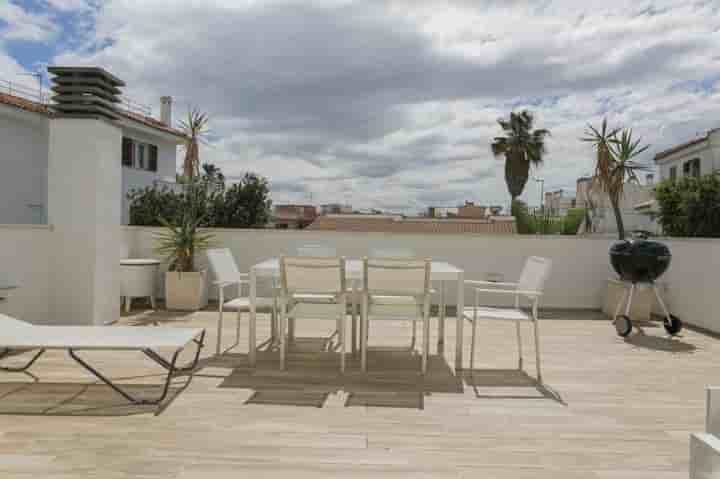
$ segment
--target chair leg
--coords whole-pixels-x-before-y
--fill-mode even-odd
[[[521,370],[523,369],[523,360],[522,349],[521,328],[520,321],[516,321],[516,330],[518,345],[518,354],[519,356],[518,369]]]
[[[544,383],[543,382],[541,372],[541,361],[539,333],[538,321],[536,317],[533,322],[534,322],[535,347],[536,353],[536,357],[537,379],[540,384]]]
[[[367,371],[367,345],[368,339],[367,335],[368,323],[368,311],[367,298],[363,295],[361,303],[360,333],[361,364],[361,371],[365,374]]]
[[[286,338],[285,329],[286,315],[283,307],[281,305],[281,310],[279,316],[279,332],[278,330],[279,336],[280,370],[283,371],[286,369]]]
[[[472,318],[471,337],[471,342],[470,365],[470,370],[473,371],[474,367],[474,362],[476,342],[476,319]]]
[[[346,340],[345,336],[346,328],[346,310],[347,306],[345,301],[342,301],[339,307],[339,320],[338,339],[340,343],[340,372],[343,373],[345,372],[345,364]]]
[[[223,304],[222,299],[220,301],[218,318],[217,327],[216,353],[218,355],[220,354],[221,350],[222,335],[223,319]]]
[[[241,324],[242,314],[240,309],[238,309],[236,322],[237,320],[236,335],[236,344],[239,344],[240,340],[240,336]]]
[[[427,374],[428,364],[429,349],[430,335],[429,306],[429,300],[427,300],[423,312],[423,345],[422,368],[422,373],[423,375]]]
[[[410,348],[410,351],[414,351],[416,344],[416,339],[417,323],[414,319],[412,322],[412,336]]]

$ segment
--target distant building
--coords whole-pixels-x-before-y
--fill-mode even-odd
[[[450,218],[457,217],[458,213],[458,207],[439,207],[433,206],[427,208],[427,216],[431,218]]]
[[[592,185],[592,177],[579,177],[576,182],[576,207],[581,208],[587,208],[588,195],[590,194],[590,190]]]
[[[502,206],[491,206],[477,205],[471,201],[466,201],[465,204],[457,207],[428,207],[426,216],[433,218],[451,218],[474,219],[485,219],[491,216],[498,216],[502,211]]]
[[[352,214],[353,210],[351,205],[335,203],[325,204],[320,206],[320,215],[337,214]]]
[[[330,215],[320,216],[309,226],[307,230],[324,231],[402,233],[441,234],[491,234],[510,235],[516,233],[516,224],[513,216],[492,217],[483,220],[473,219],[444,219],[421,217],[404,217],[400,215],[367,215],[353,214],[351,215]]]
[[[486,218],[487,214],[487,208],[484,206],[476,205],[472,202],[466,201],[465,205],[458,207],[457,217],[464,219],[482,219]]]
[[[659,233],[659,229],[654,216],[648,211],[654,202],[654,192],[652,183],[648,184],[626,183],[624,187],[624,193],[620,200],[620,208],[623,219],[623,224],[626,231],[641,230]],[[617,225],[614,212],[608,195],[597,188],[593,188],[585,197],[585,203],[590,219],[590,225],[584,223],[580,229],[580,233],[617,234]]]
[[[287,204],[283,205],[275,205],[273,215],[273,222],[276,229],[303,229],[312,223],[317,217],[317,211],[315,206],[311,205],[306,205]]]
[[[566,196],[563,189],[559,189],[555,191],[546,192],[544,202],[545,211],[549,213],[552,216],[566,216],[569,210],[576,207],[576,198],[574,197]]]
[[[720,171],[720,128],[709,131],[703,136],[665,150],[654,155],[654,162],[659,166],[660,180],[674,179],[682,177],[698,177]]]

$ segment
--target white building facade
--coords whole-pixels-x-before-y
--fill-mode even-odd
[[[709,131],[703,136],[661,152],[655,155],[654,160],[658,167],[661,180],[689,177],[696,177],[720,171],[720,128]]]
[[[45,224],[48,220],[48,159],[51,154],[50,150],[49,133],[51,123],[56,120],[53,112],[45,105],[23,98],[0,94],[0,224]],[[150,186],[156,181],[175,181],[177,148],[184,140],[183,134],[158,120],[132,113],[123,113],[121,120],[116,122],[122,133],[122,147],[117,150],[117,162],[122,165],[122,184],[120,196],[122,221],[126,225],[129,220],[127,194],[132,189]],[[77,143],[78,151],[87,147],[82,140]],[[84,178],[75,178],[71,181],[81,182]],[[169,114],[168,105],[163,112]]]

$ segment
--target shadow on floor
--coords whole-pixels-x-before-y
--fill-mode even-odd
[[[461,375],[468,386],[472,387],[477,398],[486,399],[550,399],[563,405],[567,405],[558,392],[546,384],[539,383],[536,378],[531,376],[526,371],[515,369],[474,369],[472,370],[464,370]]]
[[[145,311],[133,311],[127,315],[122,315],[124,325],[133,326],[143,326],[169,324],[177,324],[192,320],[194,317],[194,312],[185,312],[161,310],[149,310]]]
[[[633,324],[638,328],[634,333],[624,339],[625,342],[637,347],[646,349],[676,353],[692,353],[697,350],[696,346],[681,340],[682,334],[672,337],[666,335],[663,327],[658,323],[636,323]],[[645,334],[646,328],[658,328],[662,333],[653,331],[653,334]]]
[[[0,383],[0,415],[88,416],[128,416],[142,414],[160,415],[189,384],[188,379],[183,379],[169,389],[167,398],[159,405],[138,405],[132,404],[105,385],[101,384],[35,382],[31,383]],[[129,384],[123,383],[122,387],[135,397],[157,397],[161,391],[161,386],[146,384]]]
[[[202,359],[198,368],[197,376],[212,375],[215,368],[231,369],[229,376],[224,376],[220,388],[251,389],[255,391],[246,404],[271,404],[313,407],[324,407],[330,395],[345,397],[344,406],[394,407],[424,409],[424,395],[434,393],[463,393],[462,379],[455,376],[452,370],[442,356],[431,356],[428,361],[428,373],[424,376],[420,373],[421,355],[408,350],[368,350],[368,374],[360,372],[360,358],[346,354],[346,374],[340,374],[338,353],[325,351],[325,339],[300,338],[288,349],[287,371],[279,371],[278,355],[276,351],[258,351],[256,368],[249,368],[247,355],[228,352],[216,357]]]

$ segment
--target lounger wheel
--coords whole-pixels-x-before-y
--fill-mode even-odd
[[[624,315],[616,317],[614,324],[618,335],[622,337],[627,337],[631,333],[632,329],[632,323],[629,317]]]
[[[666,318],[663,325],[668,334],[672,335],[676,335],[682,330],[683,324],[681,320],[675,316],[671,314],[669,319]]]

